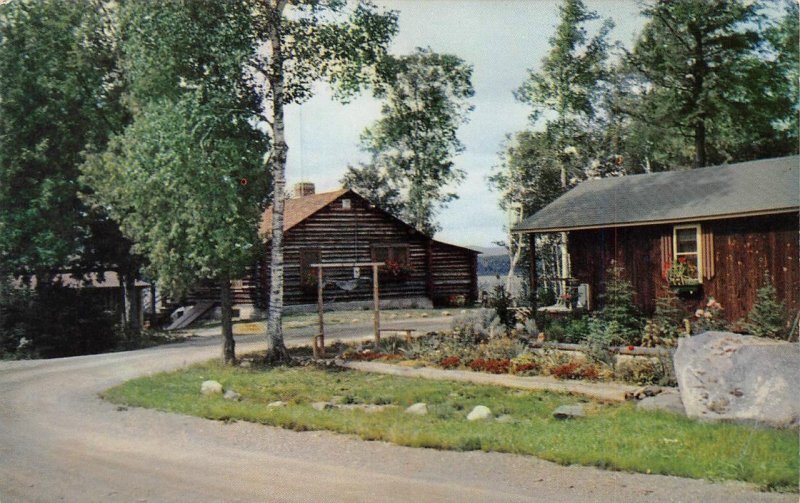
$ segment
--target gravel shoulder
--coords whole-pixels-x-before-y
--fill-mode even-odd
[[[495,501],[749,501],[797,501],[797,495],[761,493],[739,483],[714,484],[697,480],[606,471],[587,467],[561,466],[529,457],[497,453],[469,452],[464,453],[400,447],[381,442],[367,442],[326,432],[296,432],[241,422],[230,424],[136,408],[121,410],[97,397],[100,391],[137,376],[174,369],[219,355],[219,338],[208,336],[177,344],[129,352],[39,361],[0,362],[0,501],[162,501]],[[262,337],[238,337],[238,353],[264,349]],[[349,327],[342,337],[364,337],[360,327]]]

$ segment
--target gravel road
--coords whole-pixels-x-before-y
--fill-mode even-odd
[[[554,501],[690,501],[719,502],[797,501],[797,495],[758,493],[742,483],[715,484],[680,478],[604,471],[585,467],[564,467],[529,457],[495,453],[473,452],[463,453],[401,447],[324,432],[296,432],[241,422],[230,424],[136,408],[122,410],[97,398],[100,391],[134,377],[180,367],[219,355],[219,338],[205,336],[188,342],[129,352],[37,361],[0,362],[0,499],[3,503],[36,501],[105,502],[368,501],[372,502],[417,501]],[[237,351],[242,352],[263,348],[262,337],[238,337]],[[348,334],[361,337],[370,331],[364,327]]]

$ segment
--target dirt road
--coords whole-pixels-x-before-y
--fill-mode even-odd
[[[218,339],[206,337],[179,344],[129,352],[40,361],[0,362],[0,499],[3,503],[37,501],[105,502],[310,501],[571,501],[796,501],[798,496],[758,493],[741,484],[712,484],[695,480],[604,471],[585,467],[565,467],[523,456],[478,452],[462,453],[400,447],[381,442],[368,442],[325,432],[295,432],[242,422],[230,424],[142,409],[122,410],[97,398],[100,391],[136,376],[180,367],[219,355]],[[262,348],[262,338],[252,336],[239,339],[238,352]]]

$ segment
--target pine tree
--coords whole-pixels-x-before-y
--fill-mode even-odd
[[[757,297],[755,303],[748,314],[748,322],[746,325],[747,330],[754,335],[762,337],[779,338],[785,334],[786,326],[787,312],[783,303],[778,301],[777,297],[777,293],[767,273],[764,277],[764,285],[757,292]]]

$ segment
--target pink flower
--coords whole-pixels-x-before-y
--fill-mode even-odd
[[[704,317],[707,319],[711,319],[712,317],[712,313],[708,311],[704,313]]]
[[[694,316],[699,318],[704,316],[705,312],[701,309],[697,309]]]

